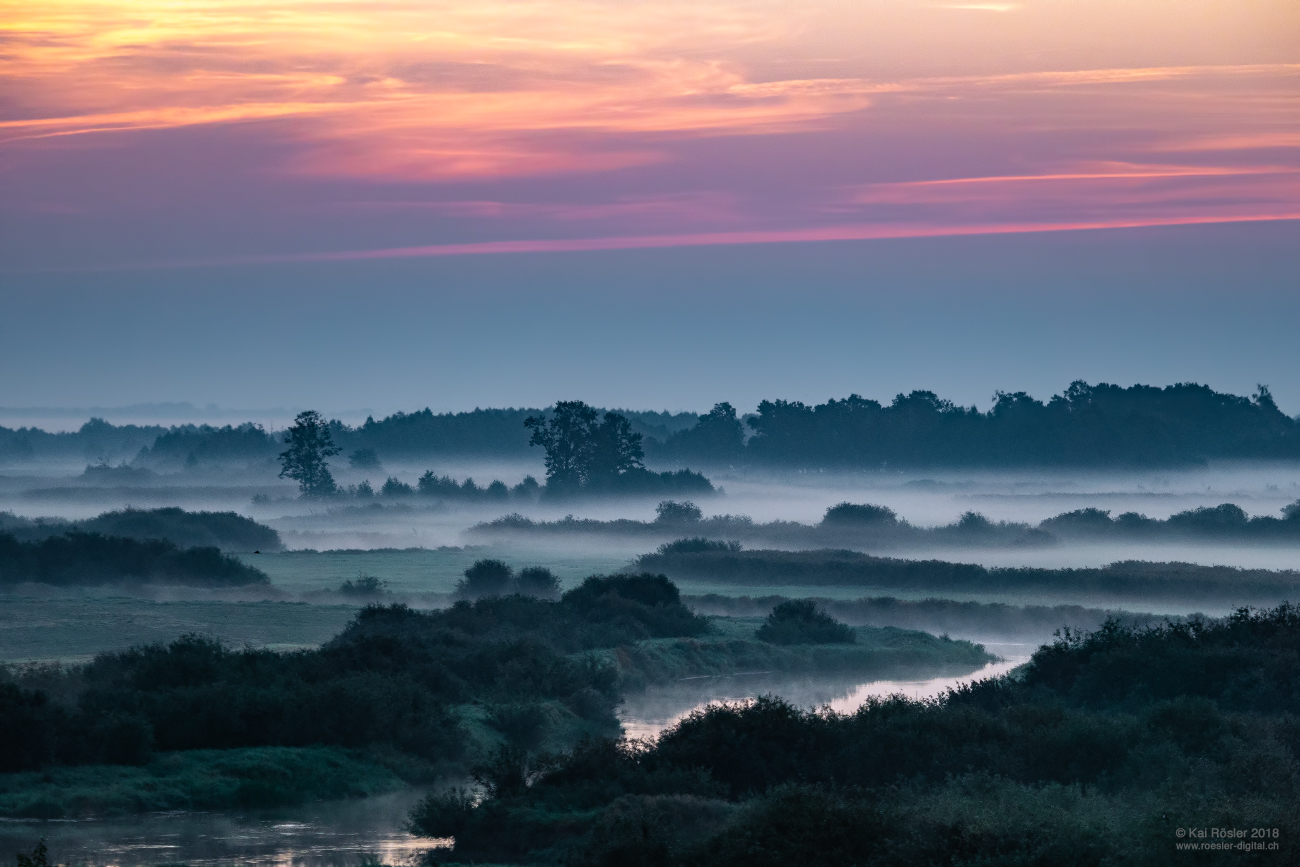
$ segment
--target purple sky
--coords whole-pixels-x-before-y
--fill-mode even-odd
[[[594,2],[190,3],[56,1],[0,5],[5,47],[0,64],[0,360],[6,365],[0,405],[105,404],[167,399],[246,406],[298,405],[457,408],[578,396],[609,404],[690,408],[778,396],[819,399],[855,390],[885,399],[901,388],[931,387],[961,401],[986,403],[995,388],[1058,391],[1076,377],[1159,382],[1195,379],[1241,392],[1265,381],[1300,413],[1294,332],[1300,192],[1300,7],[1293,2],[1050,0],[1018,3],[826,2]]]

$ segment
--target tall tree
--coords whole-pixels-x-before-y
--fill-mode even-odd
[[[530,445],[543,447],[546,452],[547,486],[556,491],[575,490],[586,481],[590,470],[594,440],[594,431],[598,412],[581,401],[559,401],[550,418],[529,416],[523,424],[532,431]]]
[[[745,438],[742,425],[733,406],[729,402],[716,403],[710,412],[699,417],[695,427],[672,434],[665,443],[664,451],[668,457],[709,462],[730,462],[740,459],[744,451]]]
[[[333,493],[338,489],[327,465],[327,458],[339,454],[340,449],[335,446],[328,425],[317,412],[308,410],[301,413],[296,417],[295,422],[285,433],[284,442],[288,447],[279,457],[282,469],[279,475],[283,478],[291,478],[297,481],[304,496],[325,496]]]
[[[630,421],[621,414],[607,412],[599,426],[593,428],[593,442],[589,466],[586,475],[587,484],[604,487],[615,484],[620,476],[630,471],[644,468],[642,462],[644,455],[641,433],[632,431]]]

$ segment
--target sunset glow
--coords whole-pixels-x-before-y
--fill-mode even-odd
[[[678,238],[683,243],[730,243],[727,238],[885,237],[1295,218],[1300,211],[1300,8],[1289,2],[1052,2],[943,4],[916,2],[727,3],[503,2],[190,2],[58,0],[37,4],[10,1],[0,4],[5,89],[0,137],[10,215],[72,213],[117,220],[134,208],[180,207],[122,201],[122,189],[155,190],[167,160],[210,149],[230,157],[198,172],[189,167],[183,213],[207,239],[186,252],[206,257],[324,255],[378,249],[490,250],[518,242],[571,249],[632,238]],[[329,222],[310,245],[295,233],[266,238],[257,250],[199,227],[238,205],[245,193],[282,216]],[[62,180],[91,170],[111,180],[112,194]],[[143,244],[123,261],[155,262],[177,258]],[[402,230],[386,242],[377,225],[397,218]],[[354,220],[378,233],[351,239]]]

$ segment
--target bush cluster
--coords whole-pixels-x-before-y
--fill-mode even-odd
[[[282,653],[253,649],[233,650],[200,636],[101,655],[87,665],[71,669],[39,667],[9,672],[0,685],[0,772],[36,770],[53,765],[145,763],[158,751],[316,745],[387,748],[436,765],[460,761],[467,738],[453,707],[475,702],[493,709],[492,724],[512,740],[535,743],[545,722],[537,706],[550,702],[603,731],[617,727],[613,711],[619,699],[617,671],[586,652],[643,640],[704,634],[709,624],[681,604],[676,587],[659,575],[592,577],[554,602],[515,594],[462,602],[442,611],[419,612],[402,605],[365,607],[341,634],[317,650]]]
[[[546,567],[527,567],[516,573],[508,564],[496,559],[483,559],[475,562],[464,574],[464,578],[456,585],[456,595],[464,599],[478,599],[515,594],[546,599],[557,598],[560,593],[560,580]]]
[[[1087,635],[1068,634],[1036,652],[1021,678],[1006,677],[965,686],[937,700],[875,699],[852,714],[805,710],[768,696],[742,706],[716,706],[693,714],[651,744],[593,740],[542,767],[521,768],[516,756],[515,786],[488,790],[481,804],[433,799],[412,814],[414,827],[433,836],[455,835],[457,860],[665,865],[726,864],[1167,864],[1174,853],[1175,826],[1278,826],[1285,852],[1267,853],[1271,863],[1290,863],[1299,852],[1293,805],[1300,793],[1300,609],[1285,604],[1275,610],[1141,629],[1112,623]]]
[[[786,645],[805,644],[855,643],[855,634],[851,627],[837,621],[819,608],[815,602],[810,600],[791,600],[777,604],[755,635],[767,643]]]

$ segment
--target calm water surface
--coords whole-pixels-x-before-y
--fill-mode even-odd
[[[921,679],[899,678],[867,681],[850,677],[797,677],[760,673],[745,675],[694,678],[649,688],[643,693],[629,696],[618,712],[628,738],[653,738],[690,714],[711,704],[744,702],[760,695],[772,694],[780,696],[801,707],[828,707],[840,713],[851,713],[873,697],[901,695],[914,699],[935,697],[961,684],[1002,675],[1028,660],[1037,644],[985,644],[987,650],[1003,659],[972,670],[967,667],[952,669],[937,676]]]
[[[391,865],[416,864],[427,850],[449,842],[412,836],[402,829],[407,813],[426,792],[417,788],[361,800],[317,804],[297,809],[245,814],[191,813],[160,814],[118,819],[32,823],[8,821],[0,823],[0,858],[7,864],[17,851],[30,851],[44,836],[52,861],[63,864],[126,867],[169,864],[274,867],[355,867],[370,858]]]

